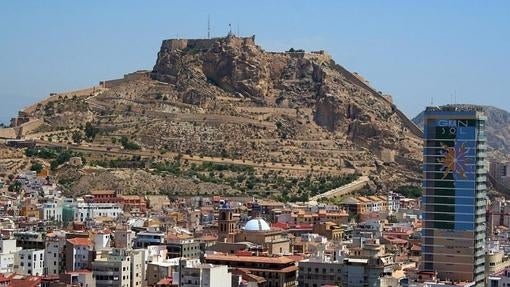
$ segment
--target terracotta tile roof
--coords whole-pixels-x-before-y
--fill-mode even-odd
[[[157,285],[168,285],[172,284],[173,281],[172,278],[164,278],[162,279],[155,284]]]
[[[214,254],[210,255],[206,255],[205,259],[208,260],[226,261],[231,262],[250,262],[257,263],[278,264],[288,264],[296,262],[295,260],[287,256],[274,257],[252,256],[246,256],[224,255],[217,255]]]
[[[6,283],[10,281],[14,277],[15,273],[10,273],[6,274],[0,273],[0,283]]]
[[[257,284],[261,284],[267,281],[264,277],[262,277],[252,274],[250,270],[249,269],[241,268],[237,268],[232,270],[232,273],[237,275],[241,275],[243,280],[250,282],[256,282]]]
[[[78,246],[91,246],[92,244],[90,239],[88,238],[84,238],[76,237],[78,238],[68,239],[67,241],[72,244]]]
[[[10,285],[9,283],[9,287],[35,287],[40,285],[41,281],[41,277],[39,276],[28,276],[22,279],[12,279]]]
[[[383,238],[392,244],[406,244],[409,242],[406,240],[390,236],[383,236]]]
[[[218,236],[212,235],[204,235],[200,237],[199,236],[198,240],[207,241],[214,241],[218,239]]]

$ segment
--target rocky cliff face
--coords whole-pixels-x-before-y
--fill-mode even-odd
[[[397,114],[394,106],[381,96],[351,80],[344,69],[340,69],[325,52],[309,53],[298,52],[288,53],[273,53],[264,51],[254,43],[254,37],[244,38],[231,37],[209,40],[208,44],[197,45],[196,41],[206,40],[189,40],[179,44],[164,42],[153,70],[153,78],[175,84],[188,80],[200,81],[204,84],[212,84],[220,88],[231,96],[239,98],[247,98],[262,106],[274,107],[313,108],[313,119],[315,123],[331,132],[344,133],[354,139],[358,137],[376,137],[384,134],[405,135],[407,119]],[[412,131],[409,135],[420,136]]]
[[[217,101],[223,96],[237,99],[254,107],[295,109],[297,114],[302,110],[309,110],[312,116],[307,120],[320,127],[326,132],[345,143],[351,143],[367,149],[374,154],[385,148],[395,150],[398,158],[415,161],[417,165],[420,159],[419,130],[390,102],[345,69],[337,64],[323,51],[310,53],[298,52],[279,53],[267,52],[255,44],[254,37],[244,38],[230,36],[225,38],[207,40],[166,40],[163,44],[152,74],[153,78],[173,84],[182,89],[204,90],[207,85],[212,93],[207,93],[212,101]],[[195,100],[189,103],[200,104],[203,102]],[[211,86],[221,91],[212,92]],[[190,88],[199,86],[203,88]]]
[[[482,108],[485,112],[487,116],[486,131],[487,139],[487,143],[492,152],[490,155],[498,152],[506,155],[510,154],[510,113],[504,110],[495,107],[489,106],[477,106]],[[423,112],[412,119],[420,128],[423,128],[424,122],[424,113]],[[477,105],[467,105],[470,106],[475,106]]]

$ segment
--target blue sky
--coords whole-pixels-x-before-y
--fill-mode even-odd
[[[409,116],[413,117],[433,100],[436,105],[450,103],[456,94],[457,102],[493,105],[510,111],[510,95],[507,89],[510,61],[510,1],[237,1],[50,1],[20,1],[0,1],[0,122],[5,122],[21,108],[42,98],[53,92],[83,88],[97,83],[101,80],[120,77],[125,73],[141,69],[152,69],[156,59],[156,54],[163,39],[179,37],[199,38],[207,36],[207,18],[210,14],[213,36],[226,35],[229,23],[243,35],[256,35],[257,42],[266,50],[286,50],[291,47],[312,50],[324,49],[332,55],[336,62],[353,71],[359,72],[378,89],[393,95],[395,103]]]

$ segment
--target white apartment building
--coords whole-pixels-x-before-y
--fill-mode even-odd
[[[203,264],[199,264],[191,267],[186,267],[181,270],[180,281],[180,286],[185,287],[214,287],[218,286],[227,287],[232,287],[232,274],[228,270],[228,266],[224,265]]]
[[[66,240],[65,255],[65,266],[66,271],[75,271],[89,268],[89,260],[90,256],[92,256],[91,252],[93,248],[93,245],[89,238],[83,238],[75,237],[77,238],[68,239]]]
[[[399,194],[391,191],[388,194],[388,213],[391,214],[398,212],[400,209],[400,199],[404,197]]]
[[[44,274],[47,275],[58,275],[64,273],[65,269],[64,254],[64,248],[66,243],[65,236],[51,236],[53,237],[48,236],[46,239],[45,249]]]
[[[121,206],[115,203],[88,203],[81,201],[77,201],[79,202],[74,203],[74,221],[84,222],[88,219],[92,220],[97,217],[104,217],[117,218],[123,212]]]
[[[45,221],[52,221],[61,222],[62,220],[62,216],[63,206],[61,201],[59,200],[53,200],[43,204],[40,210],[41,212],[41,218]]]
[[[44,250],[28,249],[20,250],[17,254],[15,261],[14,267],[15,271],[22,274],[33,275],[43,275],[44,269]]]
[[[145,250],[128,250],[115,248],[109,253],[101,256],[95,259],[92,263],[92,267],[93,275],[96,281],[96,287],[110,286],[117,287],[142,287],[142,285],[145,280]]]
[[[13,272],[14,268],[15,258],[17,254],[22,248],[20,247],[16,247],[16,240],[12,239],[3,239],[5,240],[0,240],[0,273],[4,273]]]
[[[99,251],[112,248],[111,247],[111,234],[108,232],[102,231],[98,231],[95,235],[94,246],[94,250]]]

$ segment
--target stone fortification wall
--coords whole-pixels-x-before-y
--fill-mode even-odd
[[[18,135],[21,137],[26,134],[32,133],[33,132],[37,130],[44,122],[42,119],[29,119],[31,120],[25,123],[20,126],[22,129],[22,134]]]
[[[137,71],[132,73],[126,74],[120,79],[102,81],[99,83],[101,87],[108,88],[112,88],[121,85],[130,81],[143,80],[149,80],[150,78],[150,72],[148,71]]]
[[[238,41],[244,44],[255,44],[255,37],[240,37],[226,36],[228,37],[205,39],[171,39],[163,40],[160,52],[164,52],[171,51],[188,49],[193,50],[206,50],[211,48],[216,42],[225,40]]]
[[[0,128],[0,138],[3,139],[11,139],[16,138],[16,132],[14,128]]]

